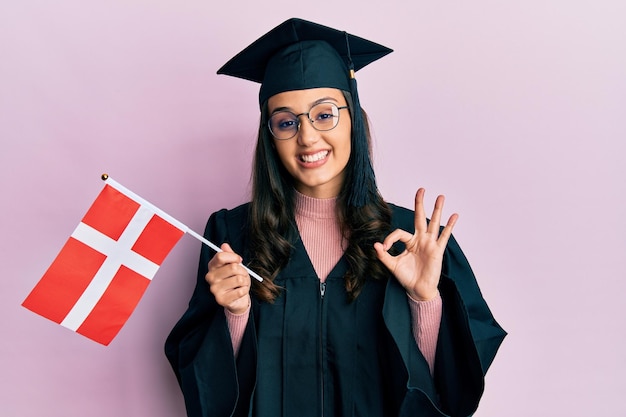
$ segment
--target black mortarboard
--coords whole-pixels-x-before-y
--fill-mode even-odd
[[[345,179],[348,195],[348,205],[360,208],[378,196],[374,173],[369,153],[369,145],[359,100],[354,72],[390,53],[391,49],[365,39],[328,27],[293,17],[279,25],[248,46],[219,69],[217,73],[233,76],[260,83],[259,102],[261,106],[273,95],[288,91],[325,87],[336,88],[350,93],[352,101],[351,111],[352,121],[352,145],[350,163],[351,167]]]
[[[218,73],[237,77],[261,83],[259,99],[261,105],[274,94],[286,91],[323,87],[337,88],[346,91],[350,91],[351,70],[356,71],[393,51],[389,48],[345,32],[293,17],[279,25],[248,46],[219,69]]]

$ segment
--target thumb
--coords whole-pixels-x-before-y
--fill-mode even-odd
[[[243,262],[243,258],[239,255],[235,253],[228,243],[223,243],[220,247],[220,248],[223,252],[236,254],[239,258],[239,261],[237,262],[241,263]]]
[[[394,257],[385,250],[383,244],[379,242],[374,243],[374,248],[376,252],[377,257],[390,271],[394,271],[395,267],[396,261],[395,257]]]

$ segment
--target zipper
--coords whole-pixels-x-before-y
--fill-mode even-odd
[[[324,415],[324,348],[324,297],[326,290],[326,283],[321,281],[320,282],[320,325],[320,333],[319,337],[320,343],[319,349],[320,363],[320,401],[321,405],[320,412],[320,416],[323,417]]]

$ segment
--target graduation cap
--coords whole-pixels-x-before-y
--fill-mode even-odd
[[[360,106],[354,73],[367,65],[392,52],[389,48],[346,32],[297,18],[291,18],[276,27],[255,41],[222,66],[217,73],[228,75],[260,83],[259,102],[261,106],[272,96],[282,92],[314,88],[336,88],[350,93],[352,101],[350,110],[352,119],[352,146],[350,163],[351,167],[345,179],[349,185],[348,204],[360,208],[378,195],[370,157],[368,140]]]
[[[349,79],[354,77],[355,72],[393,51],[389,48],[339,30],[297,18],[292,18],[279,25],[248,46],[219,69],[217,73],[228,75],[260,83],[259,101],[261,105],[271,96],[286,91],[325,87],[337,88],[346,91],[351,91]]]

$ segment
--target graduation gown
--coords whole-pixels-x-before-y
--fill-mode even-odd
[[[202,247],[197,284],[188,308],[167,339],[165,350],[182,390],[189,417],[255,416],[268,417],[425,416],[470,416],[476,409],[484,388],[484,375],[506,333],[494,319],[480,292],[470,266],[455,240],[452,236],[445,252],[439,288],[444,303],[433,378],[426,361],[416,345],[411,328],[411,315],[405,291],[390,273],[388,280],[368,280],[355,302],[347,302],[343,279],[348,263],[342,258],[321,285],[300,238],[295,243],[288,263],[275,280],[284,289],[274,303],[261,302],[252,297],[252,308],[238,356],[234,357],[230,336],[223,308],[216,303],[205,280],[208,262],[213,254],[207,246]],[[210,216],[204,236],[217,243],[228,242],[246,261],[250,254],[245,242],[248,208],[247,203],[232,210],[222,210]],[[412,211],[392,205],[392,230],[398,227],[413,233],[414,215]]]

